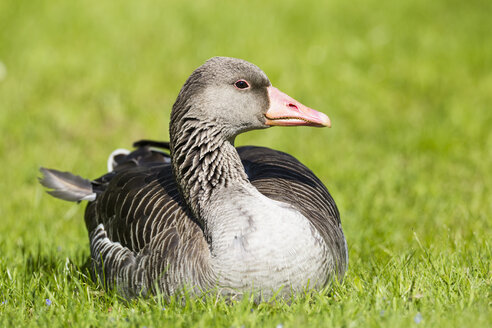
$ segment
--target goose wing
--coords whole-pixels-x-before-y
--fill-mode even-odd
[[[161,154],[144,146],[128,154],[116,158],[114,171],[107,174],[92,182],[102,190],[96,199],[88,204],[85,214],[85,219],[90,239],[91,252],[95,270],[102,280],[110,287],[117,286],[124,296],[131,297],[147,293],[157,285],[163,293],[170,294],[188,283],[193,286],[206,286],[212,279],[207,271],[208,245],[198,224],[191,219],[179,194],[166,154]]]
[[[135,252],[139,251],[152,241],[155,236],[165,230],[173,229],[181,235],[191,235],[198,233],[203,235],[200,228],[189,216],[173,176],[168,154],[149,148],[148,141],[144,140],[134,144],[140,147],[127,155],[122,155],[115,159],[115,169],[92,182],[104,189],[95,201],[89,203],[85,215],[86,224],[89,232],[102,223],[110,240],[117,242]]]

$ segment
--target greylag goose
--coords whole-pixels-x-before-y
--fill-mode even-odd
[[[334,279],[341,280],[348,264],[347,247],[336,205],[325,186],[308,168],[286,153],[262,147],[234,147],[235,136],[243,132],[275,126],[330,126],[330,120],[326,115],[309,108],[273,87],[264,72],[249,62],[234,58],[216,57],[207,61],[193,72],[182,88],[172,109],[170,124],[170,143],[141,140],[133,152],[117,151],[110,156],[108,173],[93,181],[65,172],[41,168],[43,176],[40,181],[52,196],[71,201],[89,200],[85,213],[85,222],[89,233],[91,257],[94,269],[108,288],[114,288],[128,298],[159,292],[169,296],[185,290],[198,295],[210,290],[216,290],[227,296],[253,292],[265,299],[273,295],[286,297],[307,289],[320,289]],[[159,148],[169,148],[169,154]]]

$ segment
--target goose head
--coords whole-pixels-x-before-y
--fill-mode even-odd
[[[195,70],[183,85],[171,112],[170,131],[170,140],[171,162],[179,190],[195,218],[205,226],[208,226],[202,219],[202,214],[207,211],[209,199],[213,193],[224,192],[224,188],[234,185],[239,189],[249,188],[249,182],[240,158],[234,146],[234,140],[237,135],[248,130],[267,128],[273,126],[330,126],[330,121],[327,116],[304,105],[273,87],[265,73],[256,66],[244,60],[224,57],[214,57]],[[228,196],[223,194],[224,200]]]
[[[258,67],[244,60],[226,57],[213,57],[195,70],[185,83],[179,94],[171,115],[171,134],[177,132],[184,122],[202,122],[210,128],[218,128],[225,139],[232,139],[240,133],[255,129],[262,129],[274,126],[303,126],[330,127],[331,123],[328,116],[304,105],[272,86],[266,74]]]

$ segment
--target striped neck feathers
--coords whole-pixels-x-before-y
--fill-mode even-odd
[[[171,127],[170,145],[173,171],[181,193],[196,219],[205,226],[201,215],[206,207],[214,189],[236,185],[250,184],[238,154],[233,144],[233,138],[227,139],[230,134],[218,123],[211,120],[207,121],[190,118],[182,118],[179,125],[175,125],[171,122]]]

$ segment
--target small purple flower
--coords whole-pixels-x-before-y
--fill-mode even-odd
[[[280,324],[277,324],[276,328],[283,328],[283,324],[279,323]]]
[[[380,316],[383,317],[385,314],[385,310],[381,310],[380,312]]]
[[[46,299],[45,301],[47,306],[51,306],[52,302],[50,299]]]
[[[422,315],[419,311],[414,318],[414,322],[417,324],[420,324],[423,319]]]

